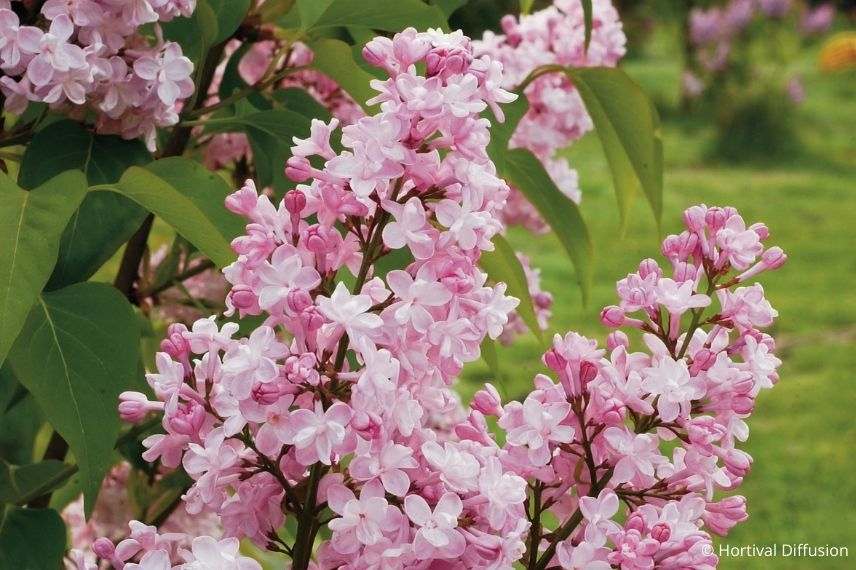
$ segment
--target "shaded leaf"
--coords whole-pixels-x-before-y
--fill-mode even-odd
[[[275,109],[209,120],[206,124],[207,132],[243,132],[247,134],[254,154],[258,178],[257,183],[262,187],[273,185],[275,189],[280,190],[291,187],[290,181],[286,180],[283,173],[285,163],[289,157],[293,137],[307,137],[309,132],[310,118],[286,109]]]
[[[663,170],[662,143],[658,117],[655,108],[640,86],[622,70],[611,68],[583,68],[565,70],[579,92],[591,117],[609,163],[619,204],[622,226],[626,224],[626,218],[632,198],[640,188],[647,198],[659,227],[662,211]]]
[[[395,32],[411,26],[421,30],[432,28],[448,29],[444,14],[438,7],[426,4],[420,0],[396,0],[392,3],[388,0],[332,0],[321,14],[310,25],[302,21],[302,28],[309,30],[317,30],[323,28],[353,26],[364,27],[391,32]],[[299,2],[299,6],[303,5],[305,2]]]
[[[117,183],[95,186],[92,190],[107,190],[119,193],[133,200],[162,219],[221,268],[233,261],[235,256],[230,246],[231,240],[242,232],[243,227],[238,218],[226,210],[223,201],[230,188],[220,176],[207,170],[196,162],[179,157],[172,157],[153,162],[144,168],[130,167]]]
[[[519,299],[520,303],[516,309],[518,313],[536,337],[542,338],[542,332],[536,315],[527,280],[523,267],[514,250],[502,235],[497,234],[493,239],[494,251],[484,251],[478,263],[485,271],[490,279],[496,283],[506,283],[507,287],[506,294]]]
[[[538,159],[526,149],[512,149],[506,153],[504,162],[498,169],[503,178],[522,192],[548,223],[569,255],[575,267],[584,302],[587,302],[591,284],[593,248],[587,228],[576,204],[565,196],[556,186]]]
[[[7,511],[0,527],[0,568],[20,570],[52,570],[62,567],[62,560],[66,546],[66,531],[62,519],[54,509],[36,509],[14,508]]]
[[[208,50],[216,43],[219,36],[218,27],[218,17],[207,0],[197,0],[195,9],[191,17],[178,17],[168,22],[159,23],[163,30],[164,38],[179,43],[185,56],[192,60],[195,65],[194,74],[198,75],[201,69],[201,64]]]
[[[59,487],[76,471],[76,467],[57,460],[46,460],[36,463],[19,466],[0,460],[0,503],[9,503],[23,505]]]
[[[83,173],[69,170],[30,192],[22,190],[6,174],[0,174],[0,252],[0,313],[0,363],[1,365],[26,319],[31,307],[50,276],[57,259],[60,237],[70,218],[86,194],[86,182]]]
[[[378,93],[370,87],[370,82],[376,78],[357,65],[349,45],[339,40],[333,39],[320,39],[309,44],[314,54],[312,66],[336,81],[345,91],[367,111],[371,111],[375,107],[366,105],[366,102]]]
[[[238,28],[244,19],[250,7],[251,0],[206,0],[216,17],[217,23],[217,32],[213,39],[212,43],[217,44],[230,38]]]
[[[77,122],[64,120],[52,124],[39,131],[25,150],[18,181],[23,188],[30,189],[67,170],[79,169],[84,172],[90,185],[116,182],[130,165],[144,165],[152,158],[140,140],[129,141],[113,135],[96,135]],[[85,197],[80,207],[72,216],[62,235],[56,266],[47,285],[49,290],[88,279],[132,236],[145,217],[145,210],[132,201],[117,194],[91,193]]]
[[[116,400],[121,391],[137,387],[140,383],[137,373],[139,337],[139,324],[127,300],[114,288],[106,284],[88,282],[73,285],[57,291],[43,294],[34,307],[10,355],[10,363],[17,378],[30,392],[55,430],[66,440],[77,461],[87,516],[92,512],[102,479],[112,463],[113,448],[120,426]]]
[[[486,336],[480,346],[480,350],[482,358],[488,366],[495,379],[500,379],[500,374],[499,361],[495,341],[489,337]]]

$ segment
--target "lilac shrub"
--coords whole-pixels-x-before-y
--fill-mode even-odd
[[[178,16],[189,16],[195,8],[195,0],[122,1],[112,0],[49,0],[41,4],[41,26],[23,25],[14,8],[28,3],[4,0],[0,4],[0,59],[3,76],[0,80],[0,89],[5,98],[5,110],[20,115],[30,102],[46,103],[52,108],[80,118],[93,112],[98,132],[121,135],[126,138],[143,137],[151,151],[156,148],[156,128],[176,125],[181,104],[193,93],[193,63],[183,55],[180,44],[163,39],[159,25]],[[143,29],[150,24],[155,24],[156,36],[153,40]]]
[[[733,494],[752,464],[740,448],[757,395],[778,380],[773,338],[761,331],[777,316],[754,277],[785,262],[781,248],[764,246],[769,232],[763,224],[748,225],[733,208],[694,206],[684,213],[685,231],[663,240],[664,266],[649,258],[616,286],[620,304],[603,309],[602,322],[613,328],[604,347],[573,332],[556,336],[542,359],[550,374],[538,374],[523,401],[504,402],[489,383],[463,411],[452,388],[464,365],[479,358],[482,341],[501,337],[518,302],[501,283],[490,285],[477,262],[503,228],[502,213],[510,192],[486,152],[491,124],[479,114],[515,99],[503,86],[502,65],[488,55],[476,56],[465,35],[408,29],[391,38],[377,37],[362,50],[367,61],[389,75],[372,83],[381,110],[341,129],[341,151],[330,142],[339,121],[313,121],[310,137],[296,140],[285,173],[299,185],[275,204],[249,181],[225,201],[229,209],[247,218],[246,233],[232,242],[239,259],[222,271],[230,286],[225,315],[265,319],[249,336],[238,335],[238,324],[210,318],[171,327],[148,381],[156,400],[134,391],[121,394],[119,409],[124,420],[138,423],[155,413],[164,431],[144,439],[144,459],[171,470],[183,467],[192,480],[180,506],[193,516],[216,514],[222,525],[222,538],[163,531],[133,520],[124,539],[98,539],[90,552],[74,551],[76,569],[261,568],[239,551],[239,539],[284,556],[294,569],[439,568],[587,568],[715,568],[710,533],[724,534],[747,516],[745,498]],[[404,269],[384,270],[385,257],[400,249],[413,259]],[[640,331],[643,350],[634,352],[623,329]],[[488,429],[493,418],[504,438]]]

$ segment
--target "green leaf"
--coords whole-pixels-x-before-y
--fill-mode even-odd
[[[67,441],[79,468],[86,515],[91,514],[104,475],[111,465],[114,445],[120,425],[117,409],[118,394],[124,390],[138,387],[140,383],[137,373],[140,331],[138,321],[126,299],[114,288],[106,284],[88,282],[73,285],[58,291],[43,294],[31,311],[24,328],[10,354],[10,362],[17,378],[30,392],[55,430]]]
[[[366,110],[370,112],[376,107],[366,105],[366,101],[378,94],[371,88],[370,83],[375,77],[364,70],[355,61],[350,46],[342,41],[334,39],[320,39],[309,44],[314,54],[312,66],[334,80],[356,101]]]
[[[7,362],[0,370],[0,457],[12,463],[24,464],[33,461],[33,447],[38,432],[43,422],[41,415],[32,397],[19,383]],[[19,398],[20,391],[24,391],[24,396]]]
[[[433,0],[431,3],[439,8],[447,19],[457,10],[466,4],[470,0]],[[525,0],[530,2],[535,0]]]
[[[625,226],[630,203],[640,188],[647,198],[659,227],[662,215],[663,159],[662,141],[657,113],[653,105],[640,86],[622,70],[611,68],[583,68],[565,70],[581,95],[599,137],[611,170],[623,227]]]
[[[96,135],[77,122],[63,120],[52,124],[39,131],[24,151],[18,183],[24,188],[31,189],[66,170],[79,169],[84,172],[90,185],[116,182],[128,166],[145,164],[152,159],[141,140],[128,141],[117,136]],[[133,202],[117,194],[93,193],[87,195],[80,207],[72,216],[61,238],[58,260],[47,286],[50,291],[72,283],[87,280],[132,236],[145,217],[146,211]]]
[[[85,178],[81,172],[69,171],[28,192],[21,189],[5,174],[0,174],[0,252],[0,313],[0,365],[3,362],[39,293],[48,281],[57,259],[60,237],[70,217],[78,207],[86,192]]]
[[[505,121],[499,122],[488,108],[483,115],[491,121],[490,134],[490,140],[488,146],[488,153],[498,168],[504,162],[511,138],[519,123],[528,110],[528,101],[525,94],[518,93],[518,97],[515,101],[502,106]]]
[[[205,125],[208,132],[243,132],[247,134],[254,154],[258,178],[257,183],[262,187],[273,185],[275,189],[280,190],[291,187],[290,181],[286,180],[283,174],[285,163],[290,156],[290,149],[293,144],[293,137],[305,137],[309,135],[310,119],[296,112],[284,109],[275,109],[230,117],[208,120]]]
[[[296,0],[298,16],[299,15],[301,28],[308,29],[316,23],[333,1],[334,0]]]
[[[396,0],[392,3],[388,0],[332,0],[323,12],[309,24],[302,20],[302,28],[312,31],[324,28],[352,26],[364,27],[391,32],[396,32],[410,26],[420,29],[435,28],[447,29],[447,23],[443,12],[437,7],[426,4],[420,0]],[[305,1],[297,3],[299,8],[307,2]],[[301,9],[301,16],[305,13]]]
[[[36,509],[14,508],[7,511],[0,529],[0,568],[20,570],[50,570],[62,568],[62,560],[66,546],[66,530],[60,515],[54,509]]]
[[[330,112],[315,99],[304,89],[292,87],[274,91],[272,95],[274,100],[286,109],[307,117],[328,121],[332,116]]]
[[[542,332],[536,315],[527,280],[523,267],[514,250],[504,237],[498,234],[493,239],[494,251],[484,251],[478,263],[485,271],[490,279],[496,283],[507,283],[507,294],[519,299],[520,303],[517,308],[518,313],[536,337],[542,340]]]
[[[61,486],[70,476],[76,472],[76,467],[57,460],[46,460],[36,463],[19,466],[0,460],[0,503],[7,503],[23,505]]]
[[[535,207],[550,226],[569,255],[575,267],[584,302],[587,302],[591,285],[593,248],[587,228],[576,204],[565,196],[556,186],[540,162],[530,151],[523,149],[512,149],[506,153],[502,166],[498,168],[500,175],[508,182],[520,190]]]
[[[486,336],[480,346],[480,351],[482,358],[488,366],[489,369],[494,376],[496,380],[500,380],[500,374],[499,361],[495,341]]]
[[[203,60],[208,50],[216,43],[219,36],[218,25],[218,17],[207,0],[197,0],[196,8],[190,17],[179,17],[167,22],[160,23],[163,30],[164,38],[179,43],[185,56],[192,60],[195,65],[194,73],[198,75],[201,70]]]
[[[519,5],[520,3],[520,13],[525,15],[530,13],[535,0],[520,0]],[[591,2],[590,0],[583,0],[584,6],[587,1]]]
[[[584,18],[584,47],[587,52],[591,38],[593,26],[593,8],[591,0],[581,0]],[[533,0],[529,0],[530,5]]]
[[[162,219],[221,268],[233,261],[235,256],[230,247],[231,240],[242,232],[243,227],[238,218],[226,210],[223,202],[230,189],[220,176],[207,170],[196,162],[179,157],[171,157],[154,162],[144,167],[130,167],[117,183],[95,186],[92,190],[109,190],[126,196]]]
[[[217,33],[213,40],[212,44],[217,44],[230,38],[238,28],[243,21],[250,7],[251,0],[207,0],[207,3],[216,16],[217,24]]]

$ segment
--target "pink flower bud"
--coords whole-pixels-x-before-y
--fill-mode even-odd
[[[671,530],[670,526],[666,523],[661,522],[654,525],[651,530],[651,537],[661,543],[668,541],[671,535]]]
[[[734,398],[733,399],[731,405],[733,411],[738,414],[744,415],[749,414],[753,411],[754,407],[754,398],[747,396],[739,396]]]
[[[388,60],[392,58],[392,43],[389,38],[381,37],[377,37],[367,43],[362,50],[362,55],[365,61],[374,67],[385,68]]]
[[[640,262],[639,266],[638,273],[642,279],[646,279],[650,275],[656,275],[658,280],[662,275],[662,271],[657,262],[654,259],[648,258]]]
[[[693,361],[690,370],[693,375],[695,375],[702,371],[706,371],[713,365],[716,360],[716,354],[707,348],[702,348],[693,355]]]
[[[555,348],[552,348],[543,354],[543,361],[546,366],[558,374],[564,374],[568,362],[557,352]]]
[[[372,440],[378,437],[381,433],[382,419],[372,412],[356,411],[350,420],[350,425],[354,430],[367,439]]]
[[[302,191],[294,189],[286,193],[283,201],[286,208],[292,215],[299,215],[306,206],[307,202],[305,194]]]
[[[766,270],[775,270],[781,267],[787,260],[787,256],[781,248],[777,246],[774,246],[763,252],[761,260]]]
[[[758,235],[760,240],[763,241],[769,237],[769,228],[765,224],[761,223],[755,223],[748,228],[753,231]]]
[[[607,336],[607,340],[606,342],[608,350],[613,351],[619,346],[624,346],[626,350],[630,345],[629,337],[622,331],[613,331]]]
[[[641,513],[637,510],[630,514],[627,519],[624,526],[627,531],[635,531],[640,533],[643,532],[646,526],[645,520]]]
[[[148,413],[163,407],[163,402],[150,402],[145,394],[134,391],[124,391],[119,396],[119,403],[118,408],[120,419],[125,422],[135,424],[143,421]]]
[[[115,555],[115,546],[108,538],[100,537],[93,542],[92,547],[92,551],[100,558],[109,560]]]
[[[231,194],[225,200],[225,205],[229,210],[238,215],[247,216],[255,209],[258,199],[258,195],[253,180],[247,180],[242,188]]]
[[[616,328],[622,326],[625,320],[625,313],[620,307],[613,305],[604,308],[600,314],[600,322],[606,326]]]
[[[234,307],[238,309],[249,309],[257,305],[257,297],[250,289],[244,286],[235,286],[230,293],[230,298]]]
[[[160,347],[162,351],[168,353],[174,360],[181,360],[190,353],[190,346],[185,336],[187,332],[186,326],[180,323],[175,323],[168,326],[166,338],[161,342]]]
[[[580,365],[580,369],[579,373],[580,377],[580,381],[584,390],[586,385],[597,377],[598,373],[597,365],[591,362],[587,361],[583,361]]]
[[[495,387],[489,383],[486,383],[484,389],[477,391],[470,405],[472,409],[476,410],[487,416],[499,416],[502,412],[501,399],[499,394]]]
[[[285,175],[291,180],[298,183],[301,183],[313,178],[314,170],[306,157],[296,156],[292,156],[287,160],[285,171]]]
[[[726,222],[729,216],[722,208],[716,207],[712,207],[707,210],[705,217],[706,224],[707,224],[712,232],[718,231]]]
[[[705,226],[705,217],[707,209],[705,205],[696,205],[685,210],[683,216],[684,222],[688,230],[695,233],[701,232]]]
[[[311,296],[308,291],[300,289],[289,291],[286,303],[289,310],[294,314],[298,314],[313,305],[313,302]]]
[[[729,449],[720,457],[722,458],[726,468],[733,474],[738,477],[744,477],[750,470],[752,462],[751,456],[745,452],[737,449]]]
[[[278,400],[281,395],[281,389],[273,382],[262,383],[258,382],[253,388],[251,392],[251,396],[253,400],[262,405],[272,405]]]
[[[174,433],[191,436],[197,436],[206,418],[206,412],[202,405],[192,401],[179,405],[173,416],[169,417],[167,421],[170,428]]]

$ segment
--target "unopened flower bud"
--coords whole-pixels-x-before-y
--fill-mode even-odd
[[[298,183],[301,183],[313,178],[314,171],[309,161],[306,157],[296,156],[292,156],[287,160],[285,171],[285,175],[291,180]]]
[[[251,392],[251,396],[253,400],[262,405],[272,405],[281,397],[281,391],[275,382],[270,382],[264,383],[258,382],[253,388]]]
[[[616,328],[622,326],[625,320],[625,313],[620,307],[613,305],[604,308],[600,314],[600,322],[606,326]]]
[[[188,355],[190,351],[190,347],[189,343],[184,335],[187,331],[186,326],[180,323],[173,323],[168,328],[166,338],[161,342],[160,347],[162,351],[168,353],[174,360],[181,360]]]
[[[705,217],[705,221],[712,232],[716,232],[722,227],[723,227],[729,216],[727,214],[722,208],[716,207],[712,207],[707,210]]]
[[[705,217],[707,209],[704,205],[697,205],[691,207],[684,211],[683,216],[684,222],[688,230],[697,233],[702,231],[705,226]]]
[[[134,424],[139,423],[144,420],[147,414],[162,407],[164,403],[158,402],[150,402],[144,393],[133,391],[124,391],[119,396],[118,412],[121,420],[125,422]]]
[[[93,553],[100,558],[109,560],[115,555],[115,547],[112,541],[105,537],[101,537],[92,542],[92,549]]]
[[[289,310],[294,314],[298,314],[313,305],[313,302],[311,296],[308,291],[301,289],[296,289],[288,292],[286,304]]]
[[[286,209],[293,215],[299,215],[306,206],[307,202],[305,194],[299,190],[295,189],[286,193],[283,200]]]
[[[564,374],[567,362],[553,347],[544,353],[543,357],[543,361],[546,366],[558,374]]]
[[[586,385],[597,377],[598,373],[597,365],[591,362],[587,361],[583,361],[580,365],[579,376],[580,374],[580,381],[584,390]]]
[[[486,383],[483,389],[476,392],[470,405],[472,409],[476,410],[487,416],[499,416],[502,412],[501,399],[499,394],[495,387],[489,383]]]
[[[671,530],[670,526],[666,523],[661,522],[654,525],[651,530],[651,537],[661,543],[668,541],[671,536]]]
[[[642,279],[646,279],[650,275],[655,275],[659,279],[662,275],[662,271],[658,264],[654,259],[646,258],[639,263],[638,273]]]
[[[766,240],[770,234],[769,229],[765,224],[761,223],[755,223],[750,226],[749,229],[755,232],[758,236],[761,241]]]
[[[615,350],[619,346],[623,346],[626,350],[630,345],[629,337],[622,331],[612,331],[607,337],[606,343],[607,347],[610,351]]]
[[[777,246],[774,246],[763,252],[761,259],[766,270],[775,270],[781,267],[787,260],[787,256],[781,248]]]

